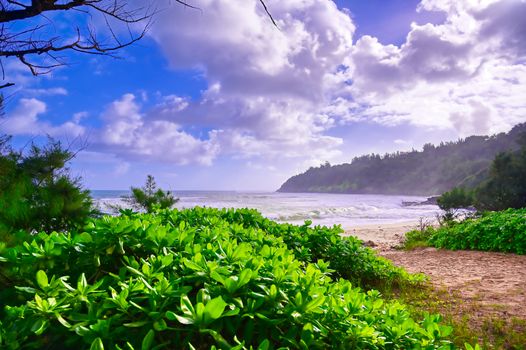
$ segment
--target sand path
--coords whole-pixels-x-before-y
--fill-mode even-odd
[[[421,272],[429,276],[432,284],[439,288],[445,288],[458,294],[462,300],[477,303],[480,307],[480,312],[484,314],[496,314],[508,317],[513,316],[526,319],[526,256],[521,255],[486,252],[437,250],[432,248],[409,251],[383,250],[379,253],[383,256],[392,260],[396,265],[401,266],[414,273]]]
[[[414,229],[418,226],[418,222],[407,222],[394,224],[361,226],[345,233],[356,236],[378,251],[383,256],[412,273],[423,273],[429,276],[432,284],[439,289],[445,289],[471,304],[476,303],[482,315],[486,314],[501,315],[507,318],[513,315],[526,320],[526,255],[521,255],[487,252],[438,250],[433,248],[419,249],[411,251],[396,250],[407,231]]]

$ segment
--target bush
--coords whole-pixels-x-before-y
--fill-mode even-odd
[[[430,246],[429,240],[435,232],[435,228],[428,226],[420,230],[414,230],[410,231],[405,234],[405,239],[403,245],[404,249],[410,250],[419,247],[426,247]]]
[[[458,249],[469,249],[476,250],[505,252],[521,254],[526,254],[526,209],[510,209],[500,212],[487,212],[480,218],[471,218],[455,224],[450,227],[445,227],[437,229],[430,239],[430,243],[437,248]]]
[[[485,213],[479,218],[469,218],[461,222],[454,222],[447,226],[436,228],[429,228],[425,235],[425,239],[428,244],[438,248],[443,248],[456,250],[463,249],[504,252],[520,254],[526,254],[526,209],[507,209],[509,210],[498,212],[489,212]],[[410,232],[406,234],[406,244],[414,244],[414,240],[419,239],[414,233]]]
[[[163,211],[156,214],[131,214],[119,217],[105,217],[92,221],[84,230],[65,233],[37,234],[32,241],[13,248],[0,249],[0,297],[5,307],[0,316],[0,347],[4,349],[36,349],[54,347],[85,349],[172,349],[176,348],[269,349],[447,349],[453,347],[446,338],[451,332],[450,328],[439,325],[437,316],[428,316],[422,321],[413,320],[405,306],[395,302],[385,302],[376,291],[363,292],[344,279],[332,280],[330,263],[320,260],[314,263],[305,263],[297,259],[294,251],[285,244],[289,226],[282,226],[282,235],[274,235],[259,227],[260,223],[277,230],[278,226],[262,221],[256,211],[244,210],[221,210],[197,208],[183,211]],[[322,236],[326,229],[314,228],[311,233],[318,232]],[[252,216],[255,220],[251,226],[247,222]]]
[[[475,205],[478,210],[504,210],[510,208],[521,208],[526,207],[526,181],[523,180],[526,178],[526,145],[523,145],[522,150],[514,153],[509,152],[498,154],[492,164],[489,177],[482,185],[477,188]]]
[[[459,209],[467,208],[473,205],[474,201],[474,195],[472,191],[461,188],[455,188],[450,191],[444,193],[439,197],[437,199],[437,203],[440,208],[445,211],[445,215],[443,215],[443,218],[448,221],[453,220],[457,215]]]
[[[189,221],[191,225],[207,225],[207,221],[214,217],[220,220],[225,220],[231,224],[239,224],[246,228],[258,228],[277,237],[281,237],[286,245],[293,251],[298,260],[315,263],[319,260],[330,261],[330,266],[334,271],[333,275],[335,279],[344,278],[365,288],[386,286],[394,284],[423,281],[423,275],[409,275],[404,269],[397,267],[389,260],[377,255],[375,251],[363,245],[361,241],[355,237],[341,237],[343,231],[340,226],[326,227],[319,226],[311,227],[311,222],[307,220],[303,226],[277,223],[264,217],[256,210],[247,209],[241,210],[223,210],[219,211],[204,209],[203,214],[188,218],[182,213],[193,213],[191,212],[181,212],[180,220]],[[196,207],[195,211],[202,210]]]

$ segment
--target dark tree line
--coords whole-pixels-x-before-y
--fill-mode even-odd
[[[442,143],[436,146],[427,143],[421,151],[399,152],[382,155],[372,154],[354,158],[351,163],[329,166],[325,165],[311,168],[301,174],[292,177],[285,182],[278,191],[285,192],[315,192],[398,194],[431,195],[440,194],[455,187],[475,188],[483,183],[487,179],[492,168],[491,164],[498,153],[517,150],[521,146],[516,142],[521,132],[526,131],[526,124],[516,125],[508,134],[503,133],[491,136],[473,136],[453,142]]]

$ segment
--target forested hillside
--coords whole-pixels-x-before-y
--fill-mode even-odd
[[[473,136],[453,142],[442,143],[437,146],[430,144],[425,144],[422,151],[398,152],[384,155],[372,154],[354,158],[351,163],[346,163],[332,166],[327,163],[316,168],[312,167],[303,173],[289,178],[278,191],[283,192],[322,192],[341,193],[378,194],[402,194],[427,195],[440,194],[456,186],[469,187],[477,186],[486,176],[490,165],[497,153],[509,150],[514,150],[520,148],[516,141],[519,134],[526,131],[526,123],[515,126],[510,132],[489,136]]]

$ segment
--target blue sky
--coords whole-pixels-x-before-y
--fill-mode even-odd
[[[256,0],[194,0],[203,11],[188,10],[174,4],[157,17],[145,39],[119,52],[120,60],[102,56],[67,55],[68,65],[54,70],[51,74],[33,78],[15,59],[3,61],[8,77],[17,85],[4,91],[6,116],[0,123],[0,131],[14,135],[14,144],[20,147],[47,134],[84,149],[73,162],[72,172],[82,176],[84,185],[93,189],[123,189],[143,183],[147,174],[153,174],[161,186],[172,189],[233,190],[274,190],[290,176],[327,160],[333,163],[348,162],[356,155],[421,148],[424,143],[455,139],[473,134],[487,134],[505,131],[526,119],[526,49],[525,26],[521,16],[526,14],[526,2],[521,0],[479,1],[350,0],[333,2],[329,0],[272,0],[267,3],[279,26],[279,31],[272,26]],[[58,24],[54,30],[67,36],[67,13],[54,17]],[[106,26],[95,19],[93,24],[103,33]]]

